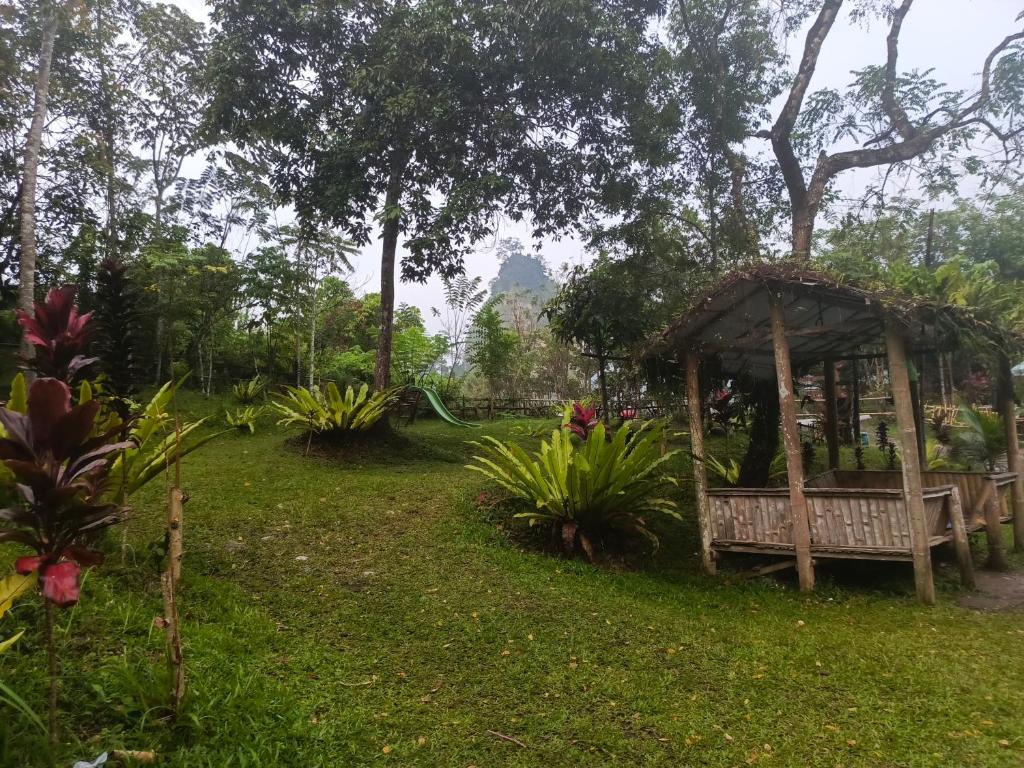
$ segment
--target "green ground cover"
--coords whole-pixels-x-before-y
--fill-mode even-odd
[[[940,605],[928,609],[915,603],[910,567],[871,563],[820,567],[820,590],[803,596],[785,581],[744,579],[738,572],[708,580],[699,573],[690,485],[678,490],[687,524],[662,532],[663,546],[642,568],[596,567],[523,549],[473,503],[486,484],[463,467],[470,450],[464,441],[481,433],[425,420],[404,433],[409,442],[402,454],[353,455],[346,460],[302,456],[267,417],[255,436],[230,433],[186,460],[186,554],[182,608],[190,689],[186,710],[176,726],[160,722],[166,684],[162,633],[151,622],[161,612],[158,573],[163,487],[156,482],[143,493],[128,531],[130,563],[122,565],[115,531],[107,565],[88,573],[80,606],[62,614],[64,765],[111,748],[156,749],[167,766],[745,766],[1018,766],[1024,759],[1024,614],[979,614],[957,607],[955,569],[947,561],[938,568]],[[0,675],[42,711],[46,655],[39,649],[39,600],[22,600],[4,626],[32,628],[0,663]],[[45,765],[44,737],[8,711],[0,717],[0,766]],[[524,421],[499,421],[483,431],[535,444]],[[0,548],[0,564],[6,573],[17,550]],[[185,405],[198,412],[211,406],[191,397]]]

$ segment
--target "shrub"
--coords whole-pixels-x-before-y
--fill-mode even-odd
[[[566,405],[563,411],[561,426],[574,434],[582,440],[586,440],[592,430],[599,422],[596,413],[596,408],[590,405],[585,405],[580,402],[573,402]]]
[[[602,423],[595,424],[585,440],[577,440],[570,431],[554,430],[550,443],[544,440],[532,459],[520,446],[490,437],[471,443],[482,451],[468,467],[497,483],[527,508],[515,515],[532,525],[549,524],[565,552],[570,554],[580,547],[590,560],[594,560],[593,537],[605,531],[641,535],[656,547],[659,541],[648,525],[645,515],[661,514],[680,519],[674,501],[657,495],[666,483],[676,484],[674,480],[663,473],[664,464],[679,451],[660,454],[660,447],[664,425],[649,421],[633,429],[621,428],[609,442]]]
[[[272,405],[282,416],[278,423],[283,426],[300,426],[314,433],[334,435],[352,432],[364,432],[372,428],[386,413],[397,397],[398,389],[391,389],[370,394],[368,385],[363,384],[357,395],[351,386],[347,387],[343,398],[334,382],[329,382],[324,393],[318,387],[311,390],[304,387],[285,387],[285,392]]]
[[[262,379],[258,374],[250,380],[240,382],[233,387],[233,393],[238,402],[244,405],[249,405],[255,402],[263,392],[265,387]]]
[[[953,457],[972,465],[979,465],[989,471],[994,471],[998,460],[1007,450],[1006,436],[1001,418],[998,413],[979,410],[962,401],[959,412],[967,428],[954,431],[952,438]]]
[[[86,357],[84,353],[95,332],[91,313],[80,314],[75,303],[76,287],[70,286],[51,289],[43,303],[37,302],[31,315],[21,310],[17,311],[18,321],[23,330],[25,340],[34,348],[34,357],[30,364],[41,376],[59,379],[70,384],[89,366],[96,362],[96,357]]]
[[[115,441],[121,425],[98,436],[93,433],[100,406],[97,401],[89,401],[72,407],[70,388],[63,382],[49,377],[34,381],[28,392],[27,408],[24,414],[6,407],[0,410],[5,435],[0,440],[0,459],[14,476],[20,502],[14,507],[0,511],[0,521],[6,525],[0,532],[0,541],[14,541],[32,547],[37,555],[20,559],[16,567],[20,573],[38,572],[44,597],[62,607],[77,601],[79,565],[95,563],[100,554],[79,546],[83,536],[120,522],[124,517],[124,510],[115,503],[101,499],[105,478],[116,453],[133,446],[129,441]]]
[[[233,412],[226,412],[226,420],[228,425],[242,431],[248,430],[250,434],[254,434],[256,430],[256,421],[265,411],[265,407],[258,407],[250,406],[243,409],[237,409]]]
[[[729,458],[725,464],[721,460],[709,454],[704,459],[706,468],[719,478],[726,486],[733,487],[738,485],[741,472],[741,468],[735,459]]]
[[[80,599],[80,567],[99,564],[103,556],[82,543],[99,531],[123,521],[127,510],[120,504],[102,498],[103,484],[115,455],[131,444],[117,439],[123,428],[119,421],[114,428],[96,435],[100,404],[93,399],[72,407],[70,387],[63,381],[53,378],[40,378],[28,389],[25,413],[8,407],[0,408],[4,436],[0,440],[0,460],[13,475],[18,499],[14,505],[0,511],[0,542],[9,541],[28,546],[35,554],[19,557],[14,567],[19,576],[37,575],[45,605],[45,635],[50,671],[49,715],[51,747],[56,745],[57,660],[54,633],[54,607],[68,607]]]
[[[131,410],[131,401],[137,393],[141,375],[139,358],[141,345],[139,337],[141,317],[141,299],[138,288],[124,265],[113,259],[105,259],[99,267],[95,300],[97,333],[95,348],[105,377],[105,388],[112,397],[112,406],[125,419]]]

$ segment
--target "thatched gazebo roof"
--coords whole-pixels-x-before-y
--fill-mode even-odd
[[[685,348],[697,351],[703,357],[717,357],[723,373],[769,378],[774,376],[770,307],[773,298],[781,302],[785,311],[787,335],[794,367],[802,367],[830,359],[884,356],[886,323],[897,326],[914,351],[931,352],[953,349],[970,340],[1005,348],[1011,337],[974,317],[964,309],[896,293],[869,290],[816,270],[782,263],[762,265],[729,273],[646,345],[642,356],[652,359]]]

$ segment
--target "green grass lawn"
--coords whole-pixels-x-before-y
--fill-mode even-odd
[[[303,457],[267,419],[255,436],[228,434],[186,460],[185,573],[181,600],[189,685],[187,708],[175,726],[160,721],[167,691],[163,634],[152,625],[161,608],[158,575],[163,486],[157,481],[137,500],[128,565],[122,565],[115,531],[107,564],[87,574],[81,605],[61,615],[63,766],[110,749],[154,749],[167,766],[546,766],[1019,766],[1024,760],[1024,614],[977,614],[958,607],[955,567],[939,565],[940,604],[928,609],[915,603],[911,567],[864,563],[820,567],[818,592],[802,596],[788,581],[746,580],[738,571],[709,580],[699,573],[690,485],[679,490],[686,523],[663,533],[663,547],[642,569],[598,568],[521,549],[472,503],[484,480],[463,468],[469,450],[464,441],[481,433],[424,421],[406,432],[411,446],[403,457],[381,455],[348,462]],[[32,628],[0,663],[1,676],[41,712],[45,696],[45,655],[40,648],[38,599],[27,599],[5,619],[1,637],[23,626]],[[0,717],[0,766],[45,765],[44,740],[21,719],[6,711]],[[511,421],[489,424],[485,432],[537,443]],[[16,548],[0,549],[0,564],[7,570]],[[193,410],[210,407],[190,397]]]

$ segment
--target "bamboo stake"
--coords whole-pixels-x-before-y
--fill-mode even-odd
[[[695,351],[687,350],[685,357],[685,366],[687,401],[689,420],[694,481],[701,537],[702,562],[705,572],[709,575],[714,575],[716,571],[715,555],[712,549],[712,537],[710,505],[707,493],[708,489],[705,462],[705,452],[699,381],[699,360]]]
[[[172,674],[170,707],[172,720],[177,718],[185,694],[186,684],[175,589],[173,578],[169,568],[161,576],[161,581],[164,609],[164,627],[167,639]]]
[[[783,434],[786,457],[793,539],[796,555],[799,581],[801,590],[808,591],[814,588],[814,567],[810,551],[810,531],[807,502],[804,492],[804,482],[802,460],[793,384],[789,345],[785,333],[785,322],[783,308],[777,297],[773,295],[771,301],[771,323]]]
[[[181,430],[180,415],[177,405],[175,388],[172,392],[172,406],[174,410],[175,443],[174,464],[174,484],[168,488],[168,562],[161,579],[164,609],[164,625],[167,641],[172,680],[170,694],[171,719],[177,719],[186,691],[186,682],[177,603],[177,591],[180,583],[183,553],[183,511],[184,495],[181,490]]]
[[[935,604],[935,593],[929,541],[923,495],[917,433],[907,366],[906,348],[902,338],[894,328],[887,326],[886,335],[890,377],[900,440],[904,501],[910,526],[911,544],[916,587],[918,598],[925,604]]]

